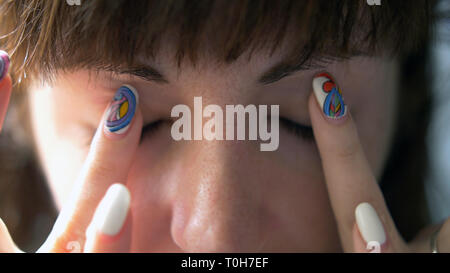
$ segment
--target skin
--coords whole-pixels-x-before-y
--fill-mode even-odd
[[[178,71],[166,52],[151,64],[162,71],[170,83],[160,84],[128,76],[114,76],[104,73],[93,75],[87,69],[58,74],[53,85],[34,86],[29,95],[30,111],[36,147],[56,200],[62,210],[54,229],[40,251],[47,252],[66,252],[68,242],[75,241],[83,246],[86,240],[96,241],[87,251],[179,252],[286,251],[304,252],[366,251],[364,242],[355,223],[354,209],[360,202],[370,202],[382,220],[388,239],[382,250],[386,252],[424,250],[429,232],[411,248],[403,242],[390,218],[376,180],[381,174],[390,146],[396,113],[397,66],[395,61],[378,57],[356,57],[346,61],[331,63],[322,68],[298,72],[277,82],[264,86],[255,82],[260,75],[283,58],[281,53],[270,56],[262,52],[255,54],[249,62],[244,57],[230,65],[218,66],[205,57],[196,68],[184,63]],[[248,141],[173,141],[170,135],[170,111],[176,104],[186,104],[193,109],[193,96],[203,96],[203,104],[257,104],[280,104],[280,116],[314,128],[315,141],[299,138],[280,125],[280,148],[273,152],[259,152],[259,143]],[[110,185],[117,182],[125,184],[131,194],[131,207],[120,236],[107,239],[101,233],[87,239],[84,232],[91,221],[96,207]],[[115,91],[126,82],[139,91],[139,108],[127,134],[118,139],[104,133],[102,117]],[[332,75],[341,88],[349,111],[346,117],[336,123],[325,118],[312,93],[312,78],[319,72],[324,70]],[[140,139],[142,126],[160,119],[167,121],[150,135]]]

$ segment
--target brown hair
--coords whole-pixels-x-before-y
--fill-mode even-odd
[[[401,99],[406,93],[413,101],[400,100],[399,117],[407,113],[409,117],[398,124],[398,130],[382,183],[388,205],[402,234],[408,239],[427,222],[423,185],[427,162],[425,140],[425,133],[429,118],[430,94],[427,83],[427,72],[423,68],[427,60],[427,47],[434,20],[433,11],[437,1],[418,0],[413,3],[405,1],[383,1],[381,6],[370,6],[364,1],[333,1],[325,0],[303,1],[288,0],[284,1],[251,1],[189,0],[139,1],[111,0],[82,1],[80,6],[70,6],[64,1],[17,0],[13,1],[0,1],[0,47],[10,53],[13,64],[12,76],[17,81],[24,81],[17,88],[25,86],[26,81],[39,75],[49,80],[56,70],[80,68],[107,69],[119,66],[135,64],[139,52],[151,57],[156,56],[164,38],[174,39],[175,47],[174,57],[179,64],[186,58],[195,64],[199,55],[209,51],[218,62],[231,63],[244,53],[268,47],[274,51],[287,36],[294,37],[291,48],[287,55],[292,65],[311,64],[315,61],[346,58],[359,53],[374,55],[382,52],[394,55],[400,59],[403,65]],[[404,198],[413,198],[415,207],[411,208],[411,201],[405,202]],[[396,195],[400,189],[405,189],[409,194]],[[415,215],[401,214],[403,210],[409,211]],[[412,168],[416,171],[414,176],[409,172]]]
[[[219,61],[232,62],[244,52],[269,47],[276,49],[291,28],[295,36],[288,57],[292,62],[298,64],[311,60],[312,56],[345,58],[357,52],[375,53],[378,49],[406,55],[426,40],[433,1],[417,1],[412,5],[403,1],[386,1],[382,7],[371,7],[364,1],[331,1],[327,0],[303,1],[215,1],[211,0],[195,1],[186,0],[144,1],[104,0],[84,1],[78,6],[70,6],[64,1],[13,0],[0,3],[3,40],[1,45],[11,54],[15,64],[15,75],[21,77],[25,71],[30,75],[36,72],[48,76],[57,69],[76,67],[107,67],[133,63],[138,53],[144,53],[148,56],[155,56],[164,37],[171,36],[177,46],[174,56],[180,62],[186,57],[194,62],[206,44],[210,47]],[[202,43],[206,37],[208,43]]]

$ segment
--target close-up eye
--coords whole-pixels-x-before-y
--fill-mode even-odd
[[[295,122],[286,118],[280,118],[280,121],[283,126],[291,133],[300,138],[309,141],[314,141],[314,136],[313,132],[312,127],[303,125]]]
[[[162,120],[158,120],[153,122],[145,124],[142,129],[141,133],[140,142],[142,142],[145,137],[149,137],[162,125],[164,121]]]

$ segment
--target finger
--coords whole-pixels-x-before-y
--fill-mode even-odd
[[[309,101],[309,110],[316,142],[319,150],[330,200],[338,226],[341,242],[345,251],[365,251],[367,244],[374,242],[380,245],[382,251],[391,251],[404,249],[404,243],[399,235],[391,218],[378,185],[366,158],[358,137],[357,129],[354,123],[349,110],[343,100],[341,91],[331,76],[326,73],[322,73],[313,78],[313,93]],[[356,227],[358,232],[353,232]],[[355,239],[361,242],[354,242]]]
[[[45,252],[49,251],[64,252],[69,242],[77,242],[83,247],[85,242],[85,231],[91,220],[95,209],[108,188],[115,183],[126,183],[129,170],[138,145],[142,128],[142,118],[138,106],[138,92],[128,84],[119,88],[104,115],[95,135],[86,160],[82,168],[81,174],[74,187],[70,200],[66,201],[48,239],[39,251]]]
[[[436,241],[438,251],[441,253],[450,253],[450,218],[448,218],[444,223],[438,232],[437,239],[437,243]]]
[[[10,63],[9,55],[5,52],[0,50],[0,132],[1,132],[8,107],[12,90],[12,83],[11,78],[8,74]]]
[[[86,243],[84,248],[84,252],[92,253],[97,252],[115,253],[116,252],[129,252],[131,240],[131,218],[129,214],[130,194],[126,187],[121,184],[115,184],[110,187],[94,213],[93,219],[86,232]]]
[[[439,253],[450,253],[450,217],[444,223],[427,227],[420,232],[412,241],[410,244],[411,249],[415,252],[422,253],[429,253],[433,251],[432,244],[433,236],[437,236],[436,239],[436,247]]]
[[[11,237],[11,236],[5,224],[0,217],[0,253],[13,253],[22,252],[15,244]]]

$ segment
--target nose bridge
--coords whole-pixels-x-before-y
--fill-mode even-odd
[[[182,190],[178,192],[174,207],[173,236],[175,241],[183,250],[192,251],[210,252],[221,251],[243,251],[256,249],[261,242],[259,229],[261,225],[261,211],[258,191],[254,186],[252,181],[245,179],[248,174],[243,157],[243,143],[236,142],[212,141],[203,140],[201,141],[189,142],[183,145],[189,145],[183,154],[184,164],[182,177],[177,188]]]

